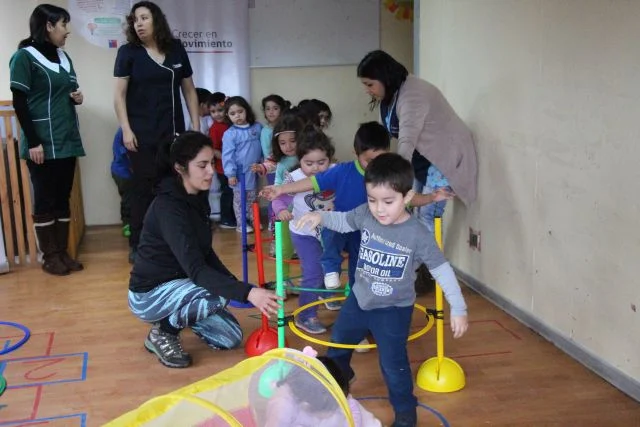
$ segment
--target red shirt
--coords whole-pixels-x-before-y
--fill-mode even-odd
[[[209,130],[209,136],[212,141],[212,145],[215,150],[222,152],[222,142],[223,136],[225,132],[229,127],[229,125],[223,122],[217,122],[215,120]],[[218,174],[224,174],[221,157],[216,157],[215,162],[215,169]]]

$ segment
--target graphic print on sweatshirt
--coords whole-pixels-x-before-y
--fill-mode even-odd
[[[411,259],[412,250],[396,242],[390,241],[374,233],[372,233],[366,228],[362,228],[361,241],[359,254],[357,268],[370,285],[370,290],[374,295],[383,297],[392,295],[394,291],[393,282],[403,280],[407,271],[408,265],[412,264]]]

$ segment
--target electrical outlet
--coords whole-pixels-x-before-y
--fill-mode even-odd
[[[470,248],[474,250],[481,251],[481,232],[478,230],[474,230],[473,228],[469,227],[469,240],[468,240]]]

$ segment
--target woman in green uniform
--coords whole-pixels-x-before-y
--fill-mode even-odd
[[[71,15],[64,9],[50,4],[40,4],[34,10],[30,18],[30,36],[19,43],[18,49],[10,59],[10,84],[15,112],[22,129],[20,153],[22,158],[26,159],[34,191],[34,223],[39,246],[44,258],[43,270],[53,275],[66,275],[73,271],[83,270],[83,266],[68,255],[67,250],[70,216],[69,200],[74,178],[76,158],[85,155],[80,136],[75,106],[82,104],[83,99],[71,60],[62,49],[70,32],[68,28]]]

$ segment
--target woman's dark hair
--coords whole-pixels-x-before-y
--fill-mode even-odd
[[[65,23],[70,22],[70,14],[63,8],[49,4],[41,4],[36,6],[31,15],[29,21],[30,35],[18,43],[18,49],[29,45],[33,42],[41,44],[48,40],[47,23],[49,23],[54,26],[61,20]]]
[[[329,391],[328,388],[309,373],[306,368],[295,366],[285,378],[275,384],[279,387],[285,384],[289,386],[291,393],[296,401],[308,404],[311,412],[326,411],[335,411],[339,406],[336,400]],[[346,398],[349,393],[349,382],[345,374],[336,362],[332,359],[325,356],[321,356],[317,358],[325,367],[340,387]]]
[[[171,44],[173,39],[170,27],[166,17],[158,5],[150,1],[140,1],[133,5],[129,15],[126,18],[128,24],[126,32],[127,40],[130,43],[137,45],[141,45],[142,43],[135,30],[135,13],[138,8],[145,7],[151,12],[153,24],[153,37],[160,52],[165,54],[169,52],[171,48]]]
[[[335,153],[335,149],[329,137],[317,127],[311,124],[307,124],[297,138],[296,142],[296,155],[299,161],[308,153],[314,150],[320,150],[326,153],[330,161],[332,160]]]
[[[319,114],[323,111],[326,111],[328,114],[328,121],[330,122],[332,118],[332,113],[330,107],[324,102],[320,100],[316,99],[304,99],[298,103],[299,114],[305,122],[310,122],[317,126],[320,126]]]
[[[317,359],[322,362],[325,367],[329,372],[335,380],[340,388],[343,392],[346,398],[350,392],[349,378],[348,380],[347,376],[337,363],[332,359],[326,356],[318,356]]]
[[[213,105],[215,105],[224,104],[226,97],[225,93],[219,92],[215,92],[209,96],[207,100],[207,106],[209,107]]]
[[[379,102],[389,105],[394,95],[399,89],[406,79],[409,73],[406,68],[387,53],[381,50],[376,50],[366,54],[357,67],[357,76],[360,78],[365,78],[381,82],[385,89],[385,97]],[[375,107],[378,101],[372,98],[371,105],[371,110]]]
[[[297,116],[288,114],[281,117],[274,127],[272,141],[272,156],[274,161],[278,162],[287,156],[281,150],[278,140],[279,133],[291,132],[295,132],[296,142],[296,148],[304,126],[304,122]]]
[[[272,102],[280,107],[281,113],[290,108],[291,102],[276,94],[272,94],[267,96],[262,99],[261,104],[263,111],[265,110],[267,102]]]
[[[243,97],[239,96],[234,96],[229,98],[229,99],[225,101],[225,116],[227,120],[231,123],[228,115],[230,107],[234,105],[238,105],[244,109],[246,114],[246,120],[249,125],[253,125],[256,121],[255,115],[251,107],[247,101]]]
[[[190,161],[196,157],[204,147],[211,147],[211,141],[207,136],[200,132],[192,131],[187,131],[174,138],[173,140],[166,140],[159,148],[157,157],[158,177],[160,179],[170,176],[175,176],[181,180],[179,173],[175,170],[175,165],[177,164],[186,170]]]

